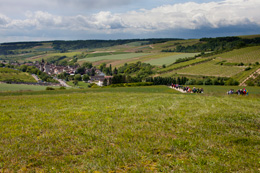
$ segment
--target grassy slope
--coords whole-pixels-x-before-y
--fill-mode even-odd
[[[245,69],[245,67],[233,66],[226,66],[216,65],[216,61],[214,60],[211,61],[193,66],[189,67],[174,71],[173,72],[181,74],[190,74],[195,75],[212,76],[227,77],[231,77],[237,74]]]
[[[170,56],[163,57],[156,59],[149,60],[144,62],[146,63],[150,63],[152,65],[162,66],[163,64],[168,65],[172,64],[173,63],[178,59],[180,58],[193,57],[199,53],[174,53],[173,55],[169,54]],[[160,57],[160,55],[156,55],[159,57]]]
[[[253,46],[255,47],[250,47],[239,49],[234,50],[229,52],[218,55],[216,56],[221,57],[222,60],[227,60],[229,62],[239,63],[242,62],[245,64],[251,63],[260,62],[260,46]]]
[[[113,55],[101,56],[90,58],[88,58],[80,59],[79,62],[82,61],[86,61],[93,62],[105,60],[121,60],[134,58],[147,55],[146,53],[129,53],[125,54]]]
[[[171,93],[172,90],[161,87],[154,92],[154,87],[146,88],[146,92],[140,92],[135,88],[136,92],[115,92],[111,89],[105,91],[93,90],[87,93],[69,93],[69,91],[60,91],[66,93],[57,95],[50,91],[45,93],[53,93],[44,95],[0,96],[1,117],[0,122],[1,127],[0,148],[0,167],[6,171],[45,171],[49,172],[72,171],[100,171],[104,172],[115,171],[152,172],[157,171],[167,172],[171,171],[192,172],[198,171],[213,172],[257,172],[260,166],[259,153],[260,146],[259,125],[259,97],[250,96],[246,97],[230,96],[219,97],[213,96],[178,94]],[[125,88],[129,90],[134,88]]]
[[[30,74],[16,70],[11,69],[7,68],[0,68],[0,81],[10,81],[8,80],[16,81],[29,82],[35,83],[37,82]]]

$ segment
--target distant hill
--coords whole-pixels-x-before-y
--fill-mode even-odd
[[[88,61],[98,68],[100,64],[106,64],[118,68],[128,64],[140,62],[144,63],[148,63],[154,66],[153,73],[148,75],[153,76],[176,77],[187,77],[198,81],[207,78],[212,78],[212,80],[219,77],[233,78],[239,82],[244,82],[251,75],[259,69],[260,56],[260,35],[252,35],[248,36],[228,37],[192,39],[161,38],[155,39],[133,39],[111,40],[87,40],[65,41],[22,42],[10,43],[4,43],[0,44],[0,61],[15,62],[13,61],[26,62],[40,61],[43,59],[48,62],[60,65],[69,65],[75,63],[81,65]],[[254,85],[258,85],[258,81],[254,79]]]

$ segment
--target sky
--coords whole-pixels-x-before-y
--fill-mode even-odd
[[[0,43],[6,42],[27,41],[66,40],[108,39],[156,38],[197,38],[260,34],[260,0],[0,0]]]

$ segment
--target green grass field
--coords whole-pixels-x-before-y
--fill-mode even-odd
[[[170,56],[163,57],[159,58],[146,61],[144,62],[146,63],[150,63],[152,65],[162,66],[163,64],[168,65],[169,65],[173,63],[178,59],[180,58],[193,57],[199,53],[175,53],[172,55],[171,55],[172,53],[169,53]]]
[[[6,68],[0,68],[0,81],[4,81],[21,82],[29,82],[36,83],[37,81],[28,73],[22,72],[17,70]]]
[[[202,94],[181,94],[164,86],[151,87],[125,88],[108,88],[84,90],[45,91],[17,93],[21,95],[0,96],[0,127],[0,166],[1,172],[92,172],[96,171],[103,172],[199,172],[258,172],[260,168],[260,146],[259,125],[260,111],[259,107],[260,97],[255,95],[244,96],[217,96]]]
[[[15,91],[36,91],[45,90],[46,88],[46,86],[40,86],[32,85],[16,84],[2,84],[4,83],[0,84],[0,92]]]
[[[226,77],[231,77],[237,74],[245,69],[245,68],[243,65],[242,67],[238,66],[226,66],[216,65],[217,60],[213,60],[208,62],[207,62],[181,69],[177,70],[174,70],[173,73],[184,74],[209,76]]]
[[[75,87],[84,88],[84,89],[88,88],[89,84],[90,83],[86,83],[82,81],[79,81],[77,86],[74,85],[72,81],[67,82],[68,85]]]

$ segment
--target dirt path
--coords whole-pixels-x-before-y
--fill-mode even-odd
[[[38,83],[40,80],[37,75],[33,74],[32,75],[32,76]]]
[[[180,89],[174,88],[173,88],[170,86],[169,88],[173,89],[182,93],[188,93],[186,92],[179,88]]]
[[[251,78],[255,79],[256,77],[256,76],[260,75],[260,68],[258,69],[253,73],[249,76],[241,83],[240,84],[239,86],[246,86],[246,81]]]

